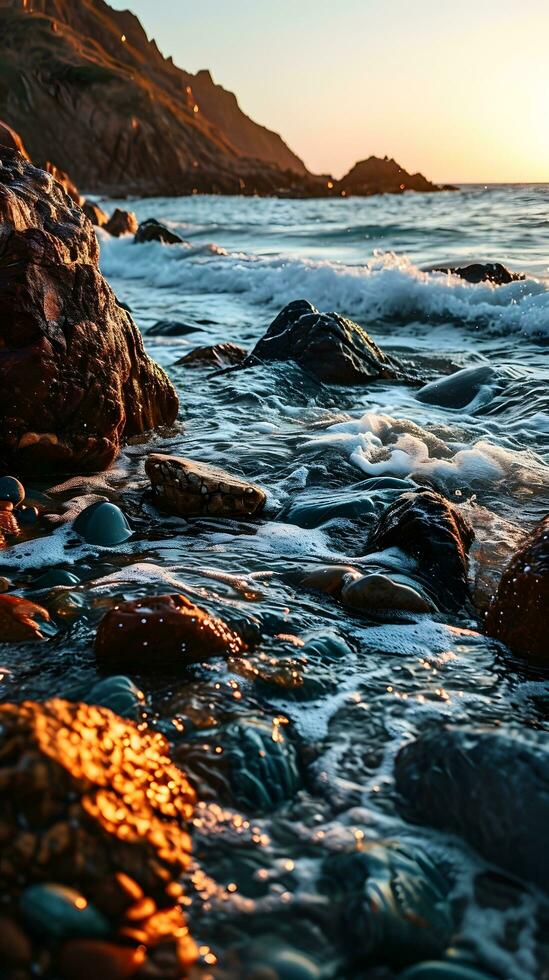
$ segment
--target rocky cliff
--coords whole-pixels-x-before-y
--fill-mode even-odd
[[[343,181],[313,176],[279,136],[254,122],[242,112],[234,95],[215,84],[207,70],[193,75],[176,67],[147,36],[138,19],[130,11],[115,11],[102,0],[0,0],[0,117],[20,134],[35,165],[69,172],[73,181],[84,190],[109,194],[172,195],[197,193],[276,194],[291,196],[321,196],[399,192],[403,189],[438,190],[420,175],[410,176],[393,161],[369,160],[357,165]]]

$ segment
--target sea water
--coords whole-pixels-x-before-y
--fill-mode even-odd
[[[389,623],[346,609],[329,597],[304,591],[298,584],[302,571],[322,564],[359,564],[380,512],[403,489],[425,484],[439,490],[463,511],[475,528],[470,571],[472,593],[482,611],[512,551],[549,508],[549,185],[469,186],[452,193],[311,201],[210,197],[100,202],[135,210],[140,221],[154,216],[182,236],[185,245],[134,244],[131,237],[112,239],[100,231],[101,269],[142,330],[147,350],[166,369],[178,390],[182,408],[175,427],[132,440],[110,471],[47,488],[57,507],[78,508],[102,496],[122,504],[137,533],[116,550],[78,544],[63,521],[44,537],[17,545],[1,555],[0,573],[13,577],[23,595],[43,568],[68,567],[83,579],[71,595],[53,596],[63,611],[56,637],[35,649],[1,647],[1,698],[85,697],[97,679],[92,642],[98,622],[112,600],[180,590],[218,614],[263,633],[262,652],[256,660],[194,668],[187,676],[135,676],[144,693],[146,719],[166,732],[181,763],[205,777],[194,829],[196,867],[188,887],[192,932],[219,960],[217,977],[244,977],[253,938],[284,976],[367,977],[368,966],[356,965],[343,918],[319,884],[326,857],[388,840],[426,850],[450,882],[459,952],[498,977],[534,980],[540,968],[535,936],[540,897],[527,889],[510,909],[479,906],[472,883],[485,863],[457,839],[405,823],[394,804],[393,763],[400,746],[440,722],[545,727],[549,692],[543,679],[519,668],[498,644],[482,636],[482,616],[413,616]],[[176,363],[192,347],[229,341],[250,349],[284,305],[305,298],[324,311],[335,310],[361,323],[383,350],[408,362],[427,382],[465,367],[489,365],[486,381],[463,408],[446,408],[418,401],[417,389],[384,381],[353,389],[322,384],[293,364],[272,364],[216,376]],[[267,510],[257,523],[207,519],[188,522],[159,514],[146,502],[144,462],[150,451],[175,453],[224,467],[260,484],[268,492]],[[220,795],[226,735],[232,725],[256,725],[292,746],[300,776],[288,800],[274,799],[267,808]],[[476,284],[428,269],[474,261],[500,261],[526,278],[508,285]],[[260,753],[265,786],[276,785],[279,759],[271,770],[268,747],[242,750]],[[186,324],[181,336],[146,336],[159,319]],[[293,521],[296,504],[302,513],[321,500],[320,517]],[[346,502],[358,496],[365,502],[358,516],[344,517]],[[385,489],[370,490],[368,480],[390,477]],[[519,941],[508,941],[510,919]]]

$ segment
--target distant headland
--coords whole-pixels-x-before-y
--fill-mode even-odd
[[[251,120],[240,108],[235,95],[215,84],[209,72],[187,73],[161,54],[154,40],[150,41],[135,14],[115,10],[102,0],[0,0],[0,117],[20,134],[35,164],[69,172],[74,183],[90,192],[119,196],[171,196],[206,193],[299,197],[366,196],[379,193],[432,192],[453,188],[433,184],[421,174],[410,174],[392,159],[372,157],[358,163],[339,181],[328,175],[313,175],[277,134]]]

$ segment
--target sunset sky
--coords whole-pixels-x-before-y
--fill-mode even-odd
[[[237,94],[241,107],[257,121],[279,132],[312,171],[341,175],[357,160],[372,154],[393,156],[409,170],[421,170],[432,179],[446,181],[549,181],[549,0],[413,0],[215,0],[109,0],[114,7],[132,9],[165,54],[172,54],[177,64],[191,71],[209,67],[215,80]]]

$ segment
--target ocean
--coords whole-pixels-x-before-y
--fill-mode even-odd
[[[83,578],[65,629],[33,663],[13,646],[1,680],[2,697],[84,696],[97,679],[91,642],[108,600],[181,590],[211,610],[262,633],[261,654],[239,664],[213,661],[184,678],[143,676],[144,715],[168,735],[187,770],[206,786],[194,825],[195,862],[189,911],[192,933],[219,961],[218,977],[243,978],[254,955],[285,978],[392,978],[398,971],[390,946],[406,948],[405,898],[399,912],[386,897],[386,874],[395,876],[405,897],[422,877],[406,863],[425,853],[447,882],[453,916],[452,953],[492,976],[521,980],[539,977],[544,954],[536,930],[540,896],[525,885],[505,908],[495,883],[491,900],[481,901],[475,882],[488,872],[486,862],[457,837],[406,822],[395,802],[393,767],[396,753],[420,733],[442,724],[494,724],[505,730],[546,730],[549,688],[542,677],[520,666],[481,632],[482,615],[365,616],[297,584],[304,570],[330,564],[361,566],[369,535],[383,509],[404,489],[430,485],[452,500],[475,527],[469,578],[478,609],[484,608],[510,555],[549,507],[549,185],[468,185],[453,193],[303,201],[205,196],[100,202],[135,210],[140,221],[153,216],[181,235],[187,244],[173,246],[100,236],[102,271],[141,328],[148,352],[169,372],[181,399],[180,419],[172,429],[132,440],[112,469],[95,477],[75,477],[55,490],[67,499],[100,493],[123,505],[138,534],[115,551],[72,543],[65,529],[3,553],[0,574],[33,574],[38,567],[69,563]],[[406,361],[427,381],[469,366],[489,365],[487,380],[461,409],[421,403],[415,388],[382,380],[359,389],[322,384],[290,362],[212,376],[210,371],[176,364],[193,347],[230,341],[250,350],[283,306],[298,298],[361,323],[383,350]],[[267,509],[259,522],[169,519],[144,502],[144,460],[151,451],[176,453],[236,471],[267,490]],[[456,277],[424,270],[474,261],[501,262],[526,278],[506,285],[470,284]],[[335,857],[354,853],[370,862],[374,891],[365,889],[363,908],[347,904],[344,876],[328,876]],[[181,336],[146,334],[161,319],[186,324]],[[382,907],[373,935],[365,914],[375,894]],[[421,892],[428,918],[435,899]],[[383,964],[386,972],[369,973],[369,962]],[[415,958],[432,959],[426,947]]]

